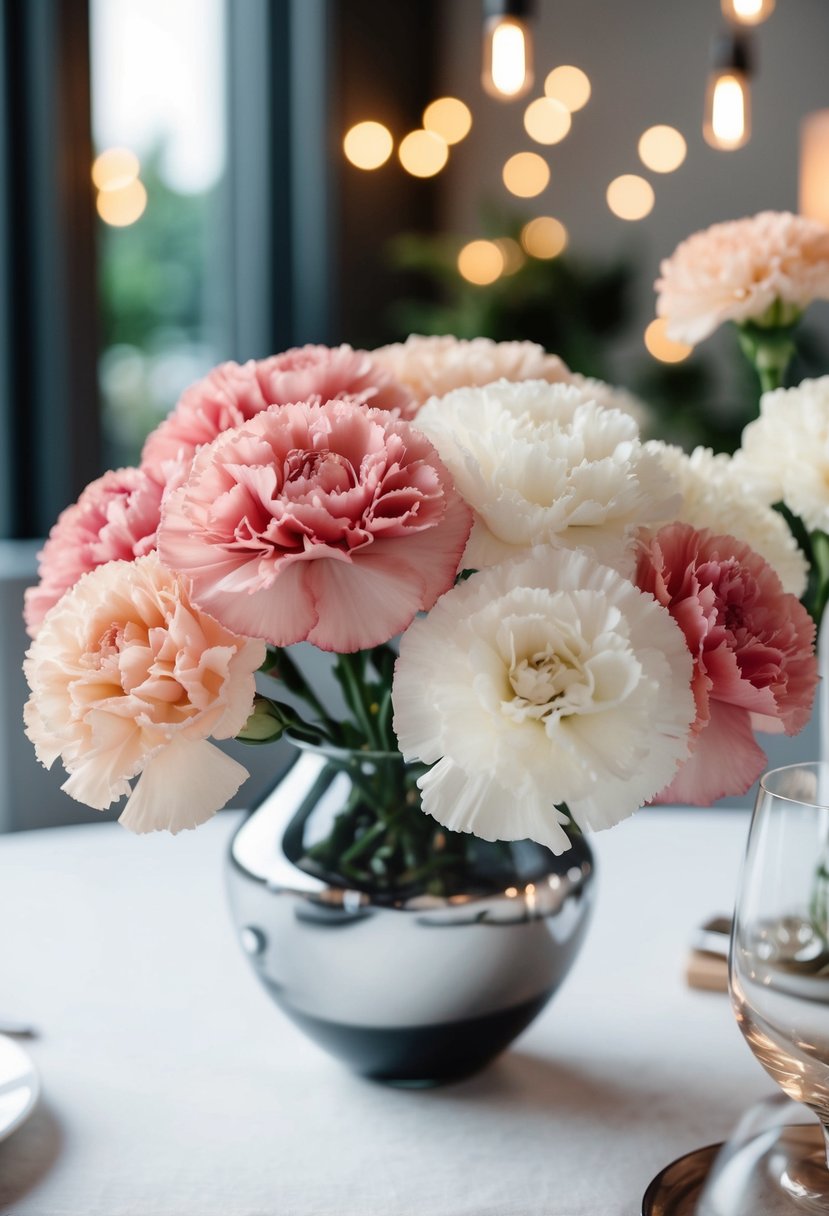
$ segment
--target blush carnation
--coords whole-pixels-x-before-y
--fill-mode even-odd
[[[425,811],[451,830],[472,832],[486,840],[532,838],[559,853],[569,848],[562,803],[582,828],[603,829],[628,816],[664,786],[686,755],[695,706],[690,689],[692,665],[682,633],[666,610],[615,571],[597,563],[586,553],[540,548],[527,557],[476,574],[444,595],[426,617],[415,622],[402,638],[393,683],[394,727],[404,759],[434,765],[419,781]]]
[[[35,637],[45,615],[69,588],[75,585],[83,574],[111,560],[133,560],[154,550],[161,509],[162,488],[143,471],[133,468],[124,468],[107,473],[87,486],[77,502],[62,512],[39,555],[39,584],[25,592],[24,616],[29,636]]]
[[[753,217],[716,224],[687,238],[660,267],[661,276],[656,283],[658,316],[667,319],[669,338],[695,345],[713,333],[724,321],[776,325],[791,324],[813,300],[829,298],[829,229],[816,221],[792,214],[767,211]]]
[[[815,629],[811,618],[795,596],[785,592],[776,574],[756,552],[733,537],[674,523],[639,539],[636,583],[666,607],[683,630],[694,664],[693,688],[696,706],[692,753],[668,787],[660,793],[658,801],[706,805],[725,795],[745,793],[764,769],[767,759],[754,738],[753,729],[797,733],[809,719],[818,677],[814,648]]]
[[[453,583],[471,525],[470,514],[429,441],[406,422],[348,402],[302,403],[266,412],[198,451],[187,483],[167,499],[158,546],[165,562],[192,580],[194,600],[230,628],[284,646],[306,639],[324,650],[349,652],[382,644],[403,629]]]
[[[205,821],[233,795],[249,773],[207,740],[209,736],[221,739],[235,736],[247,721],[254,699],[254,674],[265,658],[265,644],[235,636],[193,605],[184,584],[152,554],[132,562],[113,561],[83,576],[47,615],[23,665],[31,691],[24,713],[26,732],[47,769],[59,758],[70,776],[62,788],[75,799],[102,810],[124,795],[130,796],[119,821],[137,833],[166,828],[174,833]]]
[[[599,406],[589,385],[550,385],[540,381],[512,383],[503,380],[481,388],[460,389],[424,405],[416,424],[431,439],[475,514],[475,524],[464,560],[466,567],[481,569],[541,544],[590,548],[613,564],[631,530],[643,523],[669,520],[679,502],[671,476],[639,441],[637,424],[628,414]]]
[[[220,433],[245,423],[273,405],[283,405],[318,398],[322,401],[340,397],[352,397],[361,403],[408,419],[416,409],[411,393],[390,374],[372,354],[343,345],[333,349],[320,345],[308,345],[257,361],[251,360],[242,365],[232,362],[223,363],[185,391],[171,415],[147,438],[142,455],[142,467],[163,484],[168,483],[171,470],[190,461],[200,445],[212,442]]]
[[[529,342],[496,342],[488,338],[460,339],[450,336],[429,336],[411,335],[405,342],[382,347],[373,352],[374,358],[392,376],[407,387],[419,405],[434,396],[441,397],[455,389],[472,386],[482,386],[502,379],[514,382],[526,380],[542,380],[552,383],[569,381],[571,374],[561,359],[546,352],[540,345]]]

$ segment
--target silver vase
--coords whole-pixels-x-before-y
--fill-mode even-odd
[[[230,846],[227,871],[231,907],[241,944],[262,984],[279,1006],[318,1044],[367,1077],[401,1085],[435,1084],[468,1075],[491,1061],[538,1015],[568,973],[584,937],[592,904],[595,867],[588,843],[577,835],[570,851],[559,857],[531,841],[489,843],[441,830],[416,807],[405,809],[456,862],[441,869],[422,867],[396,886],[359,882],[321,870],[316,858],[361,799],[356,784],[385,777],[386,765],[402,765],[402,758],[306,749],[237,831]]]

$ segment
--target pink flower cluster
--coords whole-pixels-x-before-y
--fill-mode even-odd
[[[724,795],[745,793],[766,767],[766,756],[754,739],[754,729],[795,734],[808,722],[818,678],[814,646],[815,628],[810,616],[794,595],[785,592],[776,573],[757,553],[733,537],[714,535],[679,522],[639,538],[636,584],[667,608],[683,631],[694,662],[693,690],[697,709],[689,757],[657,801],[707,805]]]

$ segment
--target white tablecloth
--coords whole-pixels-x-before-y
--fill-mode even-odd
[[[742,812],[647,811],[597,839],[599,902],[586,947],[560,993],[514,1049],[478,1078],[441,1089],[416,1092],[384,1088],[352,1076],[301,1036],[262,992],[234,940],[223,887],[223,855],[238,816],[226,813],[193,834],[134,838],[113,824],[76,827],[0,837],[0,1011],[37,1022],[43,1034],[30,1048],[42,1072],[44,1098],[33,1118],[0,1147],[0,1211],[18,1216],[568,1216],[636,1216],[645,1186],[660,1166],[691,1148],[725,1137],[742,1108],[774,1088],[744,1045],[724,996],[688,991],[681,976],[689,935],[699,920],[730,908],[748,821]]]

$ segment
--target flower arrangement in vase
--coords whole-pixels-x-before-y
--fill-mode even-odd
[[[67,794],[99,810],[126,796],[121,822],[137,832],[194,828],[234,797],[247,771],[212,742],[234,736],[258,747],[286,737],[302,749],[303,807],[281,836],[313,894],[290,925],[364,916],[366,908],[441,909],[451,920],[477,899],[476,923],[522,926],[529,953],[503,1009],[507,960],[489,937],[479,983],[467,982],[461,1004],[430,1012],[439,1029],[419,1041],[416,1077],[440,1077],[459,1066],[439,1027],[467,1027],[473,1068],[502,1047],[538,1011],[567,970],[585,920],[581,911],[553,949],[532,929],[578,896],[593,869],[583,833],[610,827],[651,801],[703,803],[748,789],[766,763],[755,729],[795,732],[807,721],[817,680],[813,622],[799,601],[807,566],[783,519],[759,497],[747,497],[733,461],[642,442],[628,395],[577,375],[535,345],[415,337],[373,352],[307,347],[242,365],[226,363],[187,390],[172,413],[146,440],[140,467],[106,473],[60,516],[41,554],[40,584],[27,594],[26,729],[43,764],[64,764]],[[323,1011],[292,1004],[285,975],[268,972],[274,955],[246,912],[236,912],[265,982],[304,1027],[374,1076],[412,1077],[411,1041],[391,1050],[390,1030],[355,1041],[355,1010],[344,1037]],[[336,715],[307,677],[296,643],[329,653],[346,712]],[[404,969],[417,974],[416,991],[448,992],[458,977],[454,947],[424,985],[410,947]],[[387,942],[358,988],[378,993],[389,955]]]

